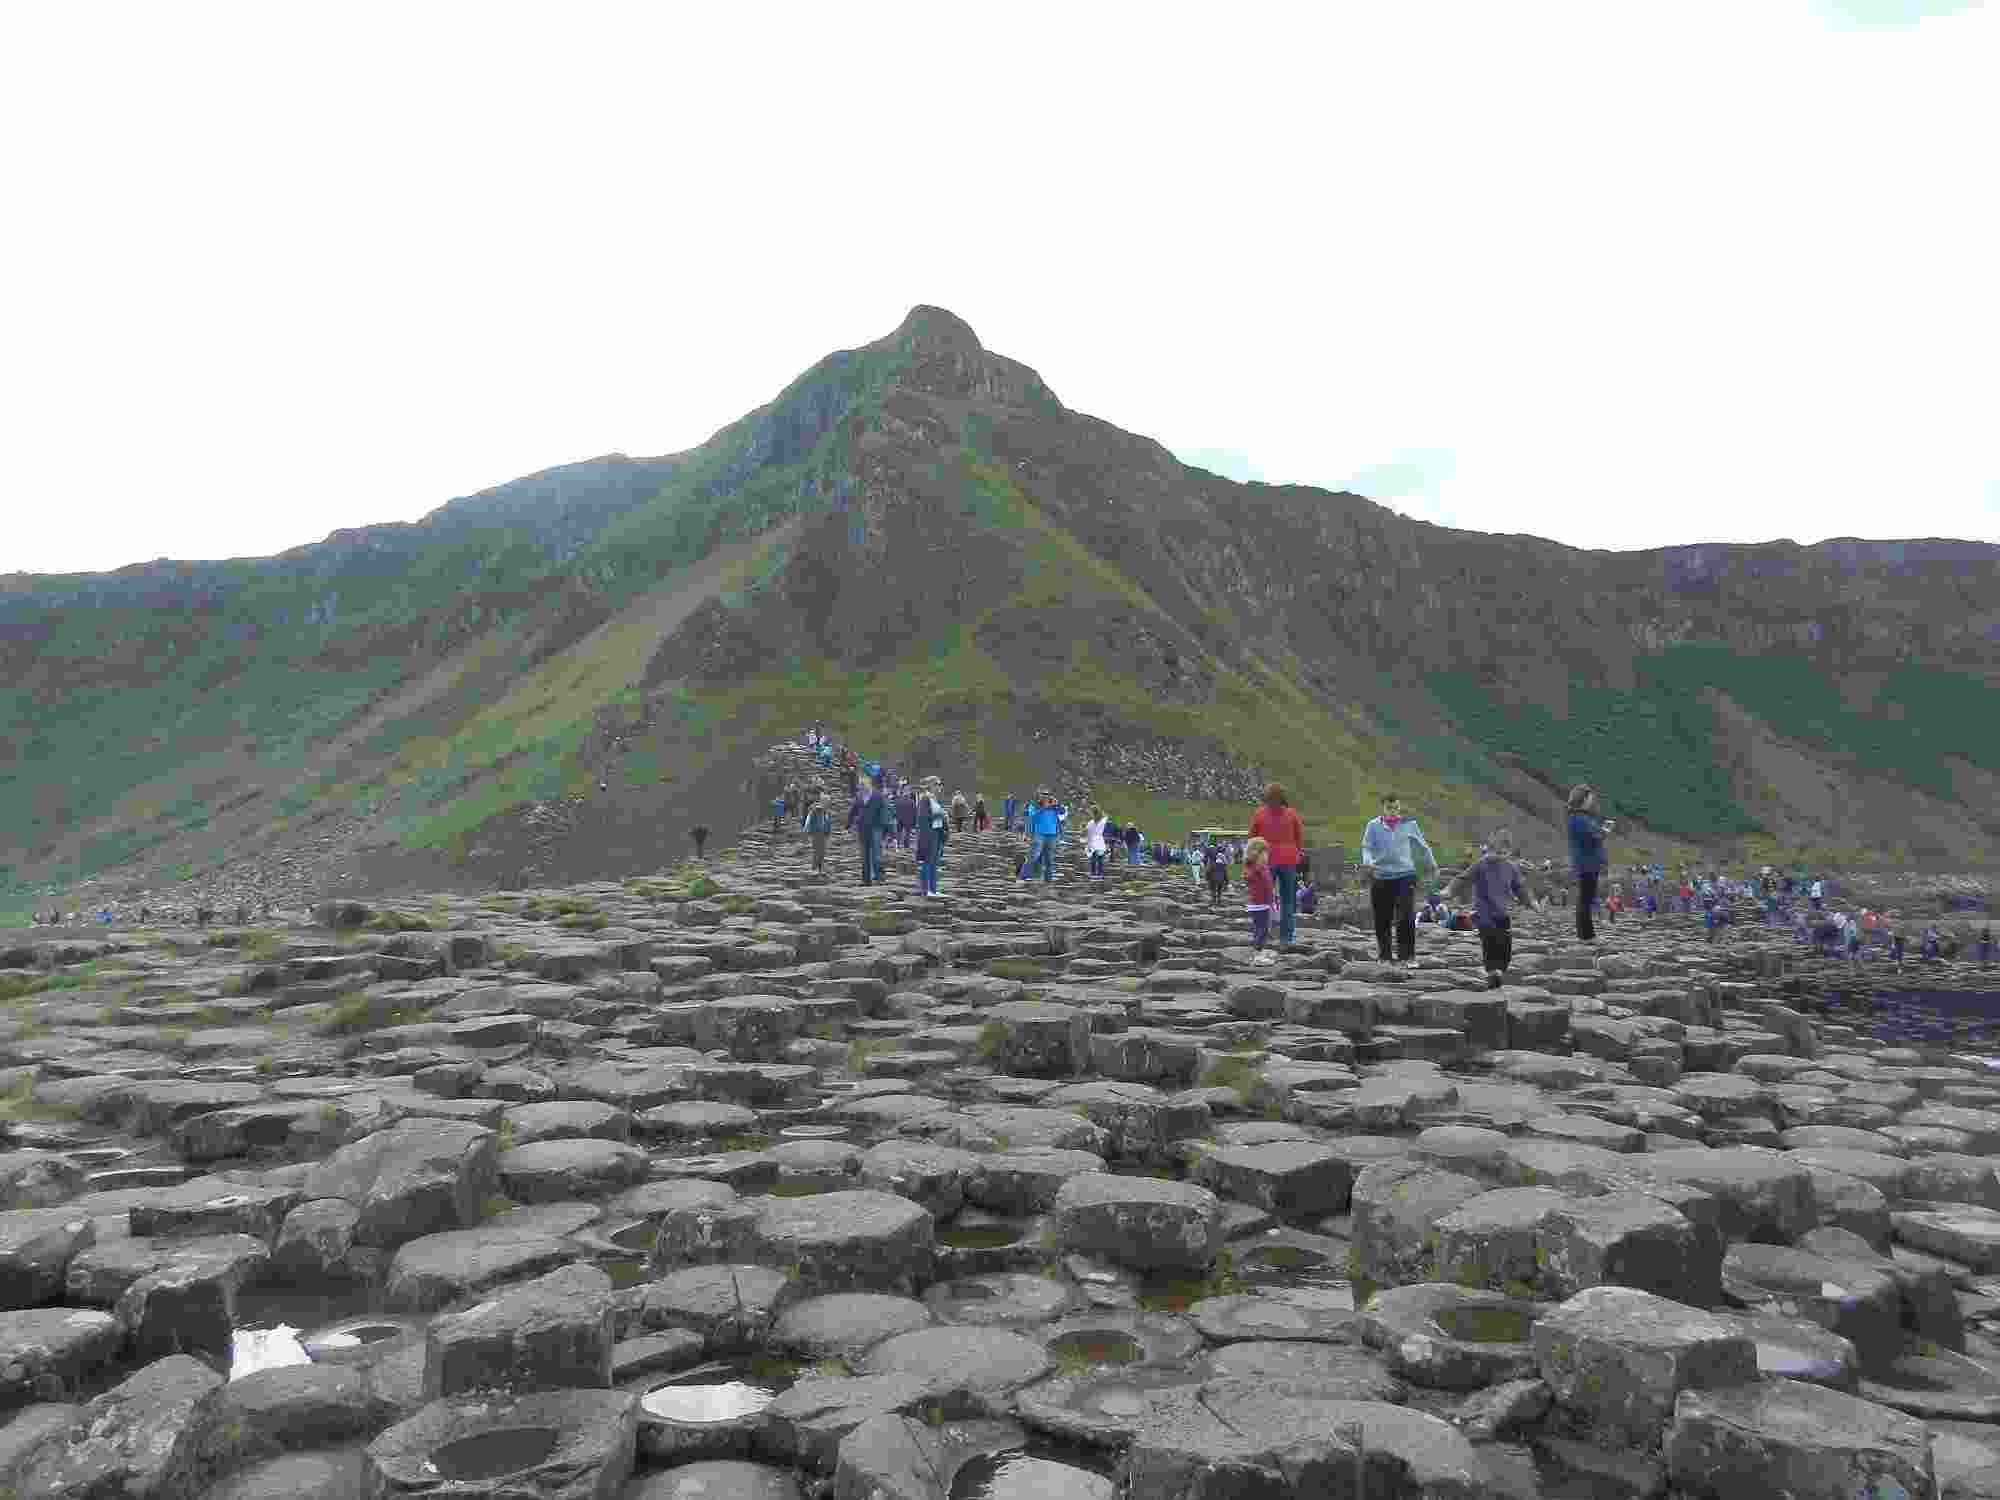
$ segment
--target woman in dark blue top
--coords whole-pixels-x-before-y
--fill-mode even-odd
[[[1613,829],[1613,822],[1599,817],[1599,801],[1596,789],[1588,784],[1580,784],[1572,789],[1567,800],[1571,865],[1578,882],[1576,925],[1578,940],[1589,943],[1595,940],[1593,913],[1599,879],[1605,867],[1604,836]]]

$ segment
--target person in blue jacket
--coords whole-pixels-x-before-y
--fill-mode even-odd
[[[1055,850],[1068,809],[1056,803],[1051,793],[1045,787],[1037,793],[1034,805],[1027,817],[1027,830],[1031,837],[1030,855],[1021,879],[1030,879],[1037,865],[1042,869],[1044,883],[1052,883]]]
[[[862,864],[861,881],[864,886],[875,883],[881,879],[881,842],[885,832],[894,827],[894,815],[890,802],[870,779],[864,778],[860,784],[862,799],[858,821],[861,841]]]
[[[1604,837],[1616,826],[1611,820],[1600,818],[1598,790],[1588,784],[1577,784],[1567,798],[1569,844],[1572,868],[1578,883],[1576,926],[1578,940],[1585,942],[1595,942],[1593,915],[1599,879],[1605,867]]]

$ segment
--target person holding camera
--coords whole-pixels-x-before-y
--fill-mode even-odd
[[[1593,914],[1599,879],[1605,867],[1604,839],[1615,828],[1612,820],[1600,818],[1598,790],[1588,784],[1580,784],[1573,788],[1567,799],[1568,829],[1572,868],[1578,883],[1576,928],[1579,941],[1590,943],[1595,941]]]

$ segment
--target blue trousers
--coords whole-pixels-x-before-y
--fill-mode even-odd
[[[921,892],[932,895],[937,894],[937,884],[938,862],[937,856],[934,852],[927,858],[919,861],[918,872],[918,888]]]
[[[862,881],[865,885],[881,879],[880,841],[879,833],[863,833],[862,840]]]
[[[1045,882],[1052,882],[1056,837],[1052,835],[1035,835],[1031,847],[1027,866],[1030,879],[1038,866]]]
[[[1297,866],[1272,866],[1279,903],[1278,920],[1279,943],[1293,944],[1295,935],[1297,899]]]

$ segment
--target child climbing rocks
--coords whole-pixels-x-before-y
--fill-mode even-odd
[[[1254,837],[1249,842],[1244,855],[1244,874],[1252,943],[1255,953],[1252,962],[1259,965],[1275,964],[1275,955],[1265,950],[1275,898],[1274,883],[1268,864],[1268,845],[1263,837]]]

